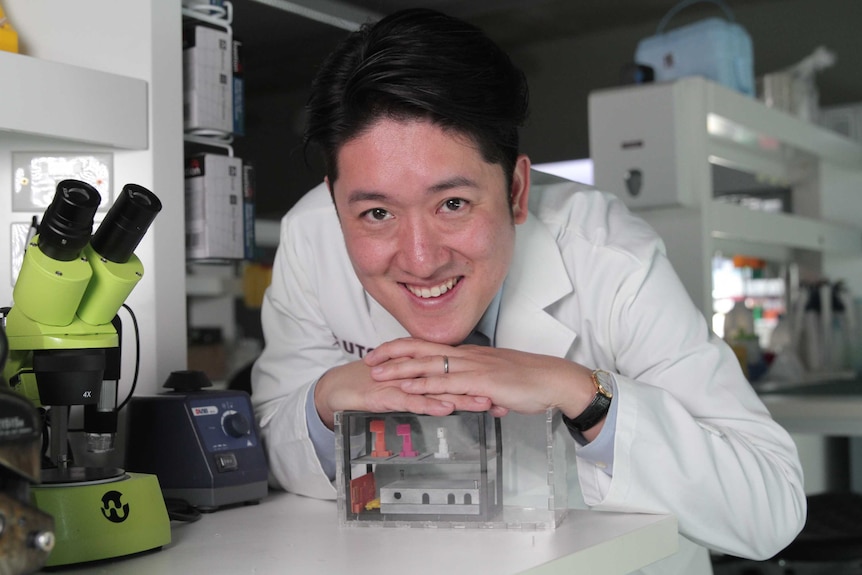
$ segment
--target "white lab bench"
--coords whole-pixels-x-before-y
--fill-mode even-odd
[[[862,436],[862,380],[854,379],[814,381],[802,384],[767,384],[756,386],[762,400],[775,420],[790,433],[800,433],[824,436]]]
[[[862,379],[854,377],[816,379],[799,384],[759,384],[755,386],[762,400],[775,420],[789,432],[797,443],[804,470],[806,492],[810,494],[824,491],[847,490],[862,492]]]
[[[593,575],[623,575],[674,553],[678,546],[677,523],[673,516],[572,510],[556,530],[543,531],[366,527],[339,527],[335,503],[276,491],[256,505],[222,509],[191,523],[172,522],[172,542],[161,550],[117,560],[63,569],[64,574],[150,575],[154,573],[226,573],[239,574],[302,573],[370,575],[404,575],[480,573],[504,575],[526,573],[538,575],[586,573]]]

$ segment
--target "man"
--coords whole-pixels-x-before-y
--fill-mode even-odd
[[[680,553],[651,567],[655,573],[710,573],[706,548],[757,559],[772,556],[792,540],[804,522],[805,504],[799,461],[791,439],[771,418],[750,387],[730,349],[712,334],[669,265],[658,236],[612,196],[566,184],[530,192],[530,159],[518,151],[518,129],[527,114],[527,87],[523,75],[502,51],[474,27],[436,12],[406,9],[350,35],[325,62],[314,83],[308,106],[307,144],[321,149],[327,177],[285,216],[273,276],[261,313],[266,346],[253,371],[254,398],[275,485],[305,495],[334,499],[333,414],[339,410],[402,411],[443,416],[457,410],[534,414],[556,407],[564,414],[576,453],[570,499],[597,509],[672,513],[679,519]]]

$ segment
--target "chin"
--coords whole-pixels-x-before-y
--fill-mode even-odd
[[[426,341],[436,343],[447,345],[459,345],[467,336],[459,333],[454,333],[450,330],[408,329],[412,337]]]

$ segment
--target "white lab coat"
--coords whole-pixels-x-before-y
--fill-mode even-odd
[[[496,346],[567,358],[591,368],[602,368],[615,374],[617,411],[612,478],[596,465],[575,456],[577,471],[571,473],[569,504],[601,510],[670,513],[678,518],[681,548],[676,555],[645,568],[642,573],[693,575],[712,572],[704,546],[734,555],[766,559],[791,541],[804,524],[805,506],[801,468],[792,438],[772,419],[745,378],[732,351],[713,334],[674,273],[655,232],[613,196],[568,183],[532,188],[529,220],[517,227],[515,255],[504,287],[496,334]],[[323,184],[310,192],[283,218],[272,283],[263,301],[262,318],[266,346],[253,371],[253,399],[268,453],[273,483],[290,491],[318,498],[335,498],[335,490],[323,472],[308,435],[305,408],[307,394],[314,381],[331,366],[355,360],[383,342],[408,335],[402,326],[363,290],[352,269],[329,193]]]

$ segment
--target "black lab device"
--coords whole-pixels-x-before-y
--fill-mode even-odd
[[[256,502],[267,495],[268,470],[248,393],[237,390],[204,390],[212,385],[205,373],[196,371],[177,371],[170,375],[164,386],[172,390],[153,396],[133,397],[129,407],[128,438],[125,469],[156,474],[165,499],[180,500],[202,511],[212,511],[224,506]]]

